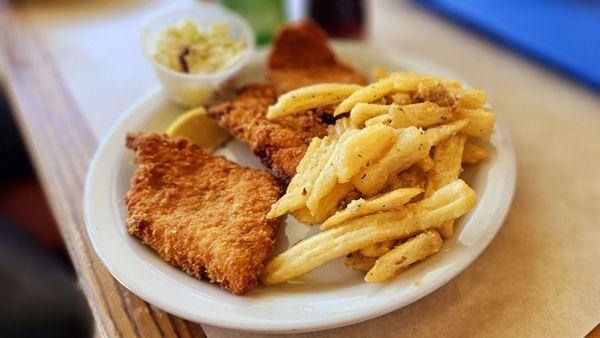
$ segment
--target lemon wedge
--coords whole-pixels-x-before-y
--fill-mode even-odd
[[[184,113],[171,123],[166,132],[167,136],[176,136],[185,137],[195,144],[200,146],[211,152],[218,148],[231,138],[230,134],[219,126],[215,120],[207,116],[204,108],[201,107],[192,109]]]

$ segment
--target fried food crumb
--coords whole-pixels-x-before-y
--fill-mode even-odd
[[[275,178],[266,171],[242,167],[222,157],[214,156],[183,138],[152,135],[130,134],[127,138],[126,146],[136,151],[135,163],[140,164],[132,179],[131,188],[125,198],[127,215],[126,224],[129,233],[139,238],[158,253],[166,262],[197,278],[205,278],[236,294],[242,294],[255,286],[262,271],[265,259],[270,255],[274,247],[276,231],[281,222],[280,218],[267,220],[266,215],[282,191]]]

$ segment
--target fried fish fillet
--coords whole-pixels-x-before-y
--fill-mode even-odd
[[[274,248],[276,231],[281,219],[267,220],[266,215],[272,204],[279,198],[281,191],[277,180],[266,171],[242,167],[222,157],[214,156],[183,138],[153,135],[129,134],[125,146],[136,151],[135,162],[139,165],[132,180],[131,187],[125,198],[127,215],[126,225],[129,233],[139,238],[153,249],[168,263],[197,278],[204,277],[235,294],[241,294],[255,286],[262,271],[264,262]]]
[[[311,21],[303,21],[298,23],[285,26],[278,34],[274,42],[273,52],[269,55],[267,77],[280,93],[289,91],[297,88],[314,84],[331,82],[365,84],[367,80],[364,75],[348,66],[339,62],[329,45],[326,33],[316,24]]]
[[[307,113],[284,117],[275,121],[267,120],[266,113],[268,106],[276,102],[277,98],[276,90],[270,85],[257,85],[244,86],[238,93],[237,97],[232,102],[226,102],[210,108],[208,112],[209,116],[216,118],[221,126],[229,130],[235,138],[249,145],[252,150],[261,160],[266,167],[271,168],[276,176],[284,183],[288,182],[295,174],[297,164],[304,154],[310,141],[314,137],[323,137],[327,132],[327,125],[319,114]]]
[[[249,145],[251,149],[261,160],[282,182],[287,183],[295,174],[297,165],[304,154],[312,137],[323,137],[326,133],[328,124],[333,123],[329,106],[316,112],[310,112],[285,117],[271,121],[266,118],[268,106],[275,103],[279,94],[306,85],[325,82],[340,82],[364,84],[367,80],[364,76],[349,67],[338,62],[328,44],[326,35],[319,27],[310,22],[303,22],[298,24],[285,26],[279,33],[269,58],[267,76],[271,83],[258,85],[250,85],[241,89],[233,100],[219,104],[209,108],[208,115],[218,120],[220,125],[230,131],[235,138]]]

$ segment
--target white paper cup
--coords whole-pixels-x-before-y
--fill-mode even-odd
[[[142,48],[147,59],[152,65],[157,76],[173,101],[186,106],[198,106],[212,103],[218,94],[224,94],[228,89],[227,84],[241,69],[248,61],[254,50],[255,43],[254,34],[249,24],[243,18],[231,11],[217,4],[202,2],[182,6],[170,7],[165,9],[148,20],[141,30]],[[179,72],[168,68],[157,62],[153,56],[155,52],[157,40],[161,32],[167,28],[176,26],[180,21],[186,19],[196,23],[201,29],[206,30],[212,25],[219,22],[228,22],[230,26],[230,33],[233,39],[244,38],[247,47],[238,55],[236,60],[227,69],[209,74],[191,74]]]

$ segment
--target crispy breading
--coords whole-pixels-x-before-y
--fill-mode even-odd
[[[285,26],[278,34],[274,42],[273,52],[269,55],[267,76],[280,93],[301,87],[318,83],[335,82],[364,84],[368,81],[362,74],[338,61],[334,53],[329,46],[326,33],[316,24],[311,21],[303,21],[298,23]]]
[[[209,108],[208,115],[219,120],[220,125],[230,131],[235,138],[249,145],[251,149],[262,161],[283,183],[287,183],[296,174],[296,167],[305,152],[312,137],[323,137],[326,133],[327,125],[333,122],[332,107],[326,107],[315,112],[309,112],[276,119],[272,121],[266,118],[267,107],[276,102],[278,94],[301,86],[325,82],[367,83],[365,77],[349,67],[338,62],[334,54],[329,47],[325,33],[312,22],[303,22],[293,25],[287,25],[280,32],[274,43],[274,47],[268,62],[268,78],[272,80],[270,84],[250,85],[241,89],[233,100]]]
[[[284,117],[273,121],[266,119],[267,107],[277,101],[277,95],[273,87],[266,85],[250,85],[240,90],[235,100],[223,103],[210,108],[208,112],[209,116],[218,119],[221,126],[229,130],[235,138],[249,145],[251,149],[262,161],[264,165],[272,169],[275,175],[285,183],[295,175],[297,165],[305,152],[310,141],[314,137],[321,137],[327,134],[327,126],[319,114],[307,113]]]
[[[455,102],[454,96],[450,93],[448,89],[441,84],[435,81],[430,82],[423,82],[418,84],[417,90],[413,93],[412,98],[412,102],[433,102],[437,104],[442,107],[452,107]]]
[[[241,294],[255,286],[266,259],[271,253],[274,247],[276,231],[282,219],[267,220],[266,215],[281,193],[280,186],[274,177],[266,171],[242,167],[220,156],[214,156],[183,138],[153,135],[129,134],[125,146],[136,151],[135,163],[140,164],[133,177],[130,190],[125,197],[127,216],[126,225],[129,233],[138,237],[157,252],[168,263],[197,278],[205,277],[235,294]]]

